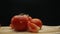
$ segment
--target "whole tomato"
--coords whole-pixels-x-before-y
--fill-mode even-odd
[[[25,31],[27,29],[27,25],[28,21],[32,19],[30,16],[24,15],[18,15],[14,16],[11,20],[11,24],[14,26],[14,30],[19,31]]]

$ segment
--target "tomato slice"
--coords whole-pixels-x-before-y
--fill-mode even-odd
[[[41,28],[42,26],[42,21],[40,19],[36,18],[32,19],[31,22],[35,24]]]
[[[40,29],[40,27],[33,23],[29,22],[28,23],[28,31],[33,32],[38,32]]]

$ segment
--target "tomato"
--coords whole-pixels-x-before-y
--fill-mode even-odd
[[[37,32],[41,29],[42,25],[42,21],[40,19],[36,18],[32,18],[31,16],[25,14],[23,15],[16,15],[12,17],[10,27],[16,31],[24,31],[28,30],[32,32]]]
[[[33,23],[29,22],[28,23],[28,31],[33,32],[38,32],[40,29],[40,27]]]
[[[28,21],[29,21],[33,18],[32,17],[25,15],[18,15],[14,16],[11,20],[11,24],[14,26],[14,30],[19,31],[25,31],[27,29],[27,25]]]
[[[34,18],[30,21],[35,24],[41,28],[42,26],[42,21],[41,20],[37,18]]]

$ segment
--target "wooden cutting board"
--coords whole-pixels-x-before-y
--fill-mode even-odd
[[[0,28],[0,34],[60,34],[60,26],[47,26],[43,25],[41,31],[40,29],[38,33],[33,33],[25,31],[27,32],[17,32],[13,30],[8,26],[4,26]]]

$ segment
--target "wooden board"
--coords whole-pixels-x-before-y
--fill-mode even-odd
[[[27,32],[17,32],[13,30],[8,26],[4,26],[0,28],[0,34],[60,34],[60,26],[43,26],[41,30],[40,29],[38,33],[33,33],[25,31]]]

